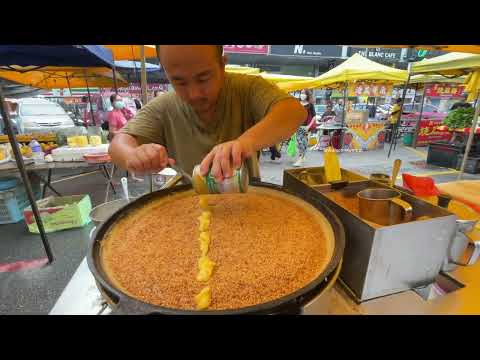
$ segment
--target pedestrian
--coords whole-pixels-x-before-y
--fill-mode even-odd
[[[140,110],[142,108],[142,104],[139,99],[134,98],[135,106],[136,106],[136,110]]]
[[[226,58],[223,54],[223,45],[160,45],[160,60],[167,77],[175,91],[164,94],[145,105],[137,114],[114,138],[109,149],[113,162],[121,168],[140,174],[159,172],[169,165],[176,165],[184,171],[191,174],[195,165],[200,164],[200,174],[205,177],[209,172],[218,182],[233,176],[235,170],[245,161],[250,178],[260,178],[260,173],[257,152],[290,137],[305,118],[307,113],[297,100],[263,78],[242,74],[225,72]]]
[[[401,98],[397,98],[390,112],[388,124],[386,128],[387,137],[386,138],[386,142],[388,142],[392,141],[394,134],[395,136],[396,128],[398,127],[398,123],[400,118],[400,112],[401,108],[402,100]]]
[[[306,117],[303,123],[297,130],[296,134],[297,142],[298,157],[297,161],[292,166],[299,167],[303,166],[305,156],[308,146],[308,137],[309,131],[315,121],[316,112],[314,107],[311,101],[312,94],[310,90],[305,89],[301,91],[300,98],[300,102],[306,111]]]
[[[120,95],[116,94],[111,94],[110,99],[113,108],[107,115],[108,126],[109,134],[110,139],[113,139],[127,123],[131,119],[133,118],[133,114],[130,110],[126,108],[123,99]]]

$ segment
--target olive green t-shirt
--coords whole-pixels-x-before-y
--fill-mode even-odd
[[[219,94],[215,119],[207,124],[203,123],[198,117],[192,107],[173,92],[164,94],[154,99],[141,109],[132,120],[128,122],[121,132],[135,136],[139,144],[156,143],[165,146],[170,157],[176,160],[178,166],[189,173],[192,173],[194,166],[200,163],[215,145],[236,139],[248,129],[264,118],[274,104],[283,99],[294,98],[259,76],[226,73],[224,85]],[[260,177],[258,159],[256,155],[247,161],[247,167],[251,177]]]

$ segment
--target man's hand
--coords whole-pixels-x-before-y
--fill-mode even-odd
[[[128,154],[126,158],[126,164],[127,170],[136,174],[154,173],[162,170],[169,165],[175,165],[175,160],[168,157],[167,149],[163,146],[158,144],[145,144],[137,147]]]
[[[226,178],[232,177],[235,170],[241,167],[242,161],[254,155],[255,149],[251,142],[246,139],[237,139],[237,140],[226,142],[215,146],[209,154],[203,160],[200,167],[201,176],[206,176],[211,165],[211,173],[217,181],[222,181]]]

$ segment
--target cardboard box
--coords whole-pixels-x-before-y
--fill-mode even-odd
[[[91,198],[87,195],[73,195],[75,196],[53,197],[53,196],[37,201],[37,205],[44,225],[45,231],[48,233],[68,229],[82,227],[88,224],[91,220],[89,215],[92,209]],[[38,227],[35,220],[31,206],[24,209],[24,218],[30,232],[35,233],[39,233]]]

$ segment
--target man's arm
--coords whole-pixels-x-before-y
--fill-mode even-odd
[[[128,122],[126,126],[115,135],[109,147],[109,152],[113,162],[120,167],[128,170],[137,174],[141,174],[157,172],[163,170],[168,164],[173,165],[175,161],[169,158],[166,148],[158,143],[165,144],[162,134],[161,102],[154,100],[138,111],[136,117]]]
[[[139,145],[135,137],[124,133],[119,132],[115,136],[109,148],[109,153],[114,163],[118,166],[122,168],[138,174],[154,173],[162,170],[169,165],[175,165],[175,160],[168,157],[167,149],[161,145],[152,143]]]
[[[307,117],[307,113],[304,107],[296,100],[292,98],[288,98],[277,102],[271,108],[264,118],[255,125],[246,131],[236,140],[217,145],[213,149],[204,159],[201,164],[201,171],[204,176],[207,173],[212,163],[211,173],[218,181],[233,176],[233,171],[241,166],[241,162],[247,158],[251,157],[255,152],[263,148],[271,146],[290,137]]]

